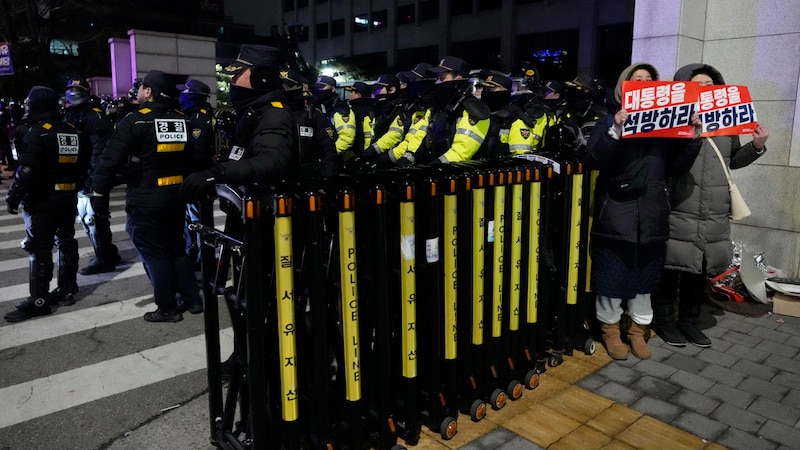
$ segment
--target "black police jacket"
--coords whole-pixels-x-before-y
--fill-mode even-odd
[[[92,191],[106,196],[113,186],[115,173],[122,172],[127,184],[126,202],[131,205],[159,206],[172,201],[179,196],[177,191],[185,176],[198,164],[202,154],[194,153],[188,137],[189,126],[184,114],[165,103],[146,102],[136,111],[129,114],[120,121],[105,150],[93,175]]]
[[[249,107],[240,115],[233,140],[233,145],[227,161],[219,164],[213,168],[217,182],[238,186],[255,182],[272,183],[295,175],[299,163],[297,129],[297,125],[292,113],[282,102],[283,90],[277,90],[266,93],[251,103]]]
[[[18,173],[20,174],[15,183],[24,193],[25,202],[30,205],[45,201],[56,191],[70,191],[74,192],[83,187],[91,155],[91,146],[86,136],[73,126],[65,121],[56,111],[36,118],[29,119],[27,123],[27,131],[20,140],[20,156]]]
[[[299,145],[300,175],[305,177],[324,178],[335,175],[337,166],[335,145],[336,133],[331,122],[327,116],[313,106],[313,104],[300,109],[293,110],[293,114],[298,126]]]
[[[90,139],[92,148],[90,168],[94,169],[98,163],[101,155],[114,131],[114,124],[106,114],[99,108],[89,103],[84,103],[66,108],[64,115],[67,122],[73,125]],[[91,175],[87,180],[87,187],[91,187]]]
[[[195,152],[202,153],[203,157],[199,165],[195,170],[201,170],[209,168],[212,165],[215,152],[215,135],[213,123],[213,110],[209,104],[194,106],[183,111],[189,122],[189,139]]]

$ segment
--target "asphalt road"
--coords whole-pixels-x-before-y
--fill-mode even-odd
[[[13,324],[0,320],[0,449],[143,449],[147,448],[192,449],[213,448],[209,443],[205,342],[202,315],[185,314],[183,322],[164,324],[147,323],[141,316],[154,308],[150,284],[124,227],[124,187],[117,187],[111,197],[112,231],[124,261],[114,273],[78,277],[80,288],[76,304],[58,309],[54,314]],[[0,313],[11,311],[16,301],[28,295],[28,257],[18,245],[25,235],[22,216],[9,214],[3,204],[0,216]],[[80,248],[80,266],[85,267],[93,255],[91,245],[81,226],[75,225]],[[230,330],[222,329],[223,355],[231,350]],[[0,195],[5,196],[10,182],[5,179],[0,187]]]

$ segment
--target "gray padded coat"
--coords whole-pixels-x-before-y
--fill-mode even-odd
[[[707,273],[715,275],[727,269],[731,261],[731,248],[729,215],[730,205],[729,187],[721,164],[712,146],[704,138],[700,152],[689,172],[674,177],[671,181],[671,194],[672,210],[670,216],[670,239],[667,245],[667,256],[665,268],[697,274],[702,273],[704,256]],[[759,154],[749,142],[742,146],[738,136],[718,136],[713,139],[729,167],[735,169],[747,166],[761,156],[766,150],[766,146]],[[698,73],[708,74],[716,84],[725,84],[722,76],[714,67],[703,64],[691,64],[678,69],[673,80],[689,80]]]

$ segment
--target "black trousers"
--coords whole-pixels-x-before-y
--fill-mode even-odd
[[[697,323],[700,313],[701,307],[705,300],[706,292],[707,274],[696,274],[674,270],[665,269],[662,273],[658,291],[651,296],[654,313],[654,320],[656,324],[671,323],[675,321],[675,302],[678,301],[678,320]]]
[[[35,298],[43,297],[48,292],[49,284],[52,279],[54,265],[52,255],[53,246],[57,249],[59,266],[58,275],[58,286],[65,287],[76,282],[78,266],[78,245],[75,237],[75,217],[77,213],[77,191],[55,191],[47,200],[31,204],[23,203],[23,217],[26,227],[26,242],[23,247],[29,253],[30,265],[30,294]]]

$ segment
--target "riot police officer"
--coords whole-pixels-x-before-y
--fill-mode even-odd
[[[327,115],[332,123],[337,134],[337,138],[335,142],[337,153],[343,153],[352,147],[356,132],[356,126],[351,117],[351,112],[347,103],[341,100],[336,90],[337,86],[337,82],[333,77],[325,76],[320,76],[313,85],[314,90],[313,93],[314,100],[317,106],[323,113]]]
[[[428,70],[437,74],[438,80],[433,89],[436,102],[436,107],[430,118],[430,123],[425,141],[428,158],[432,163],[447,163],[471,160],[482,144],[488,131],[490,108],[472,95],[472,86],[469,77],[471,67],[465,60],[452,56],[445,56],[437,66]]]
[[[337,171],[335,140],[336,142],[337,135],[330,120],[314,104],[308,81],[296,70],[288,70],[282,74],[286,104],[292,112],[298,126],[300,171],[300,177],[325,178],[335,175]]]
[[[118,249],[112,242],[112,234],[110,228],[110,216],[105,214],[97,214],[98,211],[109,212],[108,197],[100,197],[90,198],[91,176],[78,196],[78,216],[93,246],[95,257],[87,267],[81,269],[80,274],[89,275],[114,271],[121,260]],[[65,95],[66,101],[65,116],[66,120],[88,136],[92,144],[91,169],[95,168],[113,130],[114,125],[102,109],[92,104],[90,91],[88,86],[82,79],[70,79],[67,84]]]
[[[6,314],[5,319],[11,323],[53,313],[51,307],[57,304],[66,305],[74,303],[73,293],[77,293],[78,245],[74,235],[74,220],[76,212],[77,191],[83,187],[91,155],[91,146],[76,128],[64,121],[58,112],[58,95],[50,88],[37,86],[32,88],[27,98],[28,111],[27,120],[27,131],[18,143],[20,147],[20,160],[14,183],[5,197],[9,213],[16,214],[21,204],[27,235],[23,248],[29,253],[30,273],[30,296],[16,305],[17,309]],[[52,250],[55,243],[58,256],[58,287],[51,293],[47,293],[53,274]]]
[[[92,196],[108,196],[113,185],[116,172],[123,172],[127,182],[126,201],[127,220],[126,228],[147,272],[154,290],[154,296],[157,309],[144,315],[145,320],[151,322],[176,322],[182,320],[182,310],[187,309],[194,314],[204,311],[199,291],[191,263],[185,251],[183,234],[185,206],[178,193],[181,184],[191,168],[202,158],[202,154],[192,153],[187,120],[182,113],[174,109],[177,98],[176,80],[161,71],[153,70],[145,76],[138,90],[139,109],[123,118],[109,142],[93,175]],[[180,294],[181,302],[177,303],[176,294]]]
[[[227,160],[216,165],[209,169],[191,174],[182,185],[180,193],[186,200],[193,201],[202,198],[215,183],[226,183],[237,186],[255,182],[274,182],[295,174],[298,167],[297,126],[292,114],[283,104],[285,98],[280,71],[283,61],[281,51],[275,47],[245,44],[241,46],[239,57],[222,70],[233,75],[230,87],[230,98],[238,120]]]

